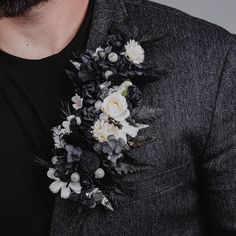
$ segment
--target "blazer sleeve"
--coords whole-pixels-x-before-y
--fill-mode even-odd
[[[200,167],[200,186],[204,212],[207,222],[206,226],[207,226],[208,235],[220,235],[225,236],[232,235],[236,235],[236,37],[233,36],[230,47],[225,60],[219,83],[214,112],[212,119],[209,135],[202,157]]]

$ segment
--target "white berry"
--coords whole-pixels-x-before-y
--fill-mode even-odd
[[[102,105],[102,101],[97,101],[94,106],[97,111],[99,111],[100,110]]]
[[[98,168],[95,172],[95,177],[100,179],[104,177],[105,175],[105,173],[103,169],[102,168]]]
[[[113,63],[117,62],[118,60],[118,55],[116,53],[112,52],[108,55],[108,60]]]
[[[107,114],[103,113],[102,112],[99,116],[99,119],[102,121],[107,121],[109,117],[108,116]]]

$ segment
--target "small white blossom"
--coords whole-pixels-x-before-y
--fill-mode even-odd
[[[127,135],[133,138],[135,138],[138,134],[139,130],[143,129],[148,127],[148,125],[135,124],[137,125],[137,127],[135,126],[130,125],[127,121],[123,121],[121,122],[122,128],[123,129],[121,129],[119,134],[121,139],[122,138],[125,142],[126,144],[127,142]]]
[[[72,105],[76,111],[77,110],[78,110],[82,108],[83,104],[83,98],[82,98],[77,94],[73,97],[71,98],[73,99],[71,99],[74,104]]]
[[[120,139],[119,138],[123,139],[126,144],[127,142],[127,135],[133,138],[135,138],[137,135],[139,130],[148,127],[147,125],[141,125],[137,124],[137,127],[131,125],[126,121],[125,120],[121,122],[120,123],[120,124],[122,128],[119,128],[113,124],[110,123],[106,120],[102,120],[98,119],[92,127],[92,131],[91,131],[95,139],[96,139],[100,142],[102,142],[107,141],[109,136],[112,135],[116,137],[116,139]]]
[[[134,40],[130,40],[125,46],[125,51],[124,55],[126,56],[129,61],[135,64],[140,64],[144,62],[145,57],[144,52],[145,54],[144,50],[139,43]]]
[[[100,46],[97,48],[96,49],[93,55],[92,54],[93,58],[98,59],[99,59],[99,52],[104,52],[104,49]]]
[[[55,126],[52,130],[53,132],[53,136],[54,144],[55,148],[59,148],[57,149],[63,148],[65,147],[65,143],[64,139],[61,138],[62,134],[62,130],[60,125],[56,127]]]
[[[111,124],[107,121],[98,119],[92,127],[92,133],[95,138],[100,142],[108,141],[107,140],[108,136],[113,135],[117,135],[120,129],[112,124]]]
[[[47,176],[51,179],[55,180],[54,183],[53,181],[49,187],[50,191],[56,194],[57,193],[60,191],[61,191],[61,198],[66,199],[68,199],[70,195],[71,191],[73,191],[78,194],[80,194],[82,188],[80,182],[70,182],[69,184],[66,182],[61,181],[59,178],[55,177],[54,172],[55,174],[55,169],[51,168],[50,167],[47,173]]]
[[[72,131],[70,129],[71,121],[72,119],[76,119],[77,123],[77,125],[80,125],[81,124],[81,120],[80,117],[76,117],[73,115],[71,115],[67,117],[67,121],[63,121],[62,125],[64,129],[63,129],[60,131],[64,134],[68,134]]]

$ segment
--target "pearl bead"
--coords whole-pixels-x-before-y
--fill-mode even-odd
[[[100,110],[102,105],[102,101],[97,101],[94,106],[97,111],[99,111]]]
[[[80,181],[80,177],[79,173],[75,172],[76,173],[71,174],[71,181],[74,182],[79,182]]]
[[[98,168],[95,172],[95,177],[100,179],[104,177],[105,175],[105,173],[103,169],[102,168]]]
[[[112,52],[108,55],[108,60],[113,63],[117,62],[118,60],[118,55],[116,53]]]

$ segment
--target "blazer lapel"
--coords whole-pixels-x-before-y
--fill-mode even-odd
[[[110,29],[118,28],[118,30],[128,38],[133,38],[141,43],[148,55],[152,49],[155,44],[164,37],[166,36],[167,32],[166,28],[162,24],[158,25],[153,25],[147,24],[147,15],[145,11],[143,11],[143,5],[148,0],[113,0],[115,1],[107,0],[94,0],[94,7],[92,15],[91,24],[90,30],[87,43],[87,49],[91,50],[95,50],[99,45],[102,40],[107,37]],[[149,65],[154,65],[150,55],[150,58],[144,62]],[[166,66],[161,66],[161,62],[159,70]]]
[[[91,22],[91,26],[88,38],[87,47],[87,49],[93,50],[97,48],[102,39],[106,37],[108,35],[108,31],[111,27],[121,23],[123,20],[126,13],[126,10],[124,4],[122,0],[117,0],[113,1],[109,0],[94,0],[94,6],[92,18]]]

